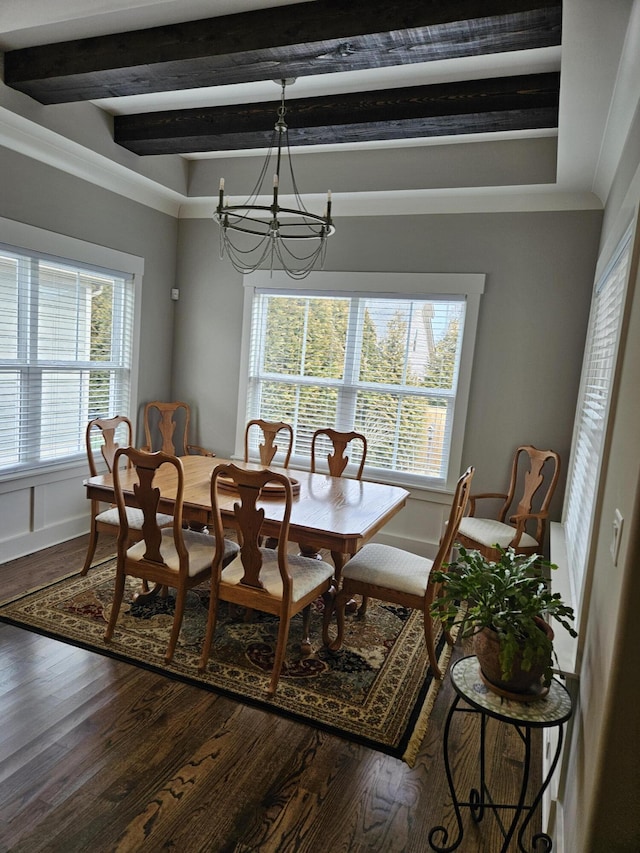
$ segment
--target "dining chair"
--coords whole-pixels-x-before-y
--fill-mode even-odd
[[[324,598],[323,643],[328,643],[328,622],[331,615],[333,595],[333,566],[325,562],[288,553],[288,540],[292,501],[292,489],[290,479],[282,473],[265,469],[247,471],[230,463],[217,466],[213,472],[211,482],[211,501],[213,509],[216,549],[213,565],[209,614],[200,663],[201,673],[206,669],[215,633],[219,602],[224,601],[253,610],[269,613],[279,617],[279,627],[270,682],[267,691],[269,697],[275,694],[283,665],[292,617],[302,611],[302,656],[308,655],[312,649],[309,634],[311,604],[320,596]],[[238,493],[238,501],[233,508],[240,546],[239,555],[225,567],[222,540],[223,523],[218,498],[218,481],[222,478]],[[265,513],[259,505],[261,490],[268,484],[271,490],[280,487],[284,500],[283,515],[276,549],[260,547],[261,531]]]
[[[263,466],[269,466],[273,461],[279,448],[275,443],[277,435],[282,432],[288,442],[283,460],[280,464],[284,469],[288,467],[293,447],[293,430],[290,424],[283,422],[273,422],[260,419],[253,419],[248,422],[245,429],[244,458],[245,463],[250,461],[250,439],[252,431],[261,430],[262,444],[258,438],[258,447],[260,462]]]
[[[335,600],[337,624],[337,636],[329,646],[332,651],[339,650],[344,639],[345,604],[356,594],[363,595],[363,604],[358,612],[361,617],[366,614],[367,600],[371,597],[423,612],[425,641],[431,670],[436,678],[443,678],[436,656],[433,623],[430,609],[438,587],[431,579],[432,572],[445,568],[450,556],[457,530],[468,500],[470,485],[475,470],[471,465],[458,480],[447,522],[440,540],[436,556],[433,560],[385,544],[371,543],[364,545],[346,564],[343,571],[341,588]],[[445,637],[451,642],[448,632]]]
[[[511,547],[519,554],[533,554],[543,549],[549,512],[549,505],[557,485],[560,472],[560,455],[552,450],[539,450],[530,445],[523,445],[516,449],[512,464],[510,483],[507,493],[479,493],[469,497],[469,512],[461,521],[456,540],[467,548],[480,551],[488,560],[495,561],[500,559],[500,549]],[[477,502],[490,499],[502,501],[495,517],[476,516]],[[518,504],[512,509],[515,499]]]
[[[104,639],[108,644],[112,638],[123,598],[126,576],[133,577],[156,584],[156,588],[166,587],[176,589],[175,609],[172,629],[165,657],[165,664],[170,663],[173,657],[183,617],[187,591],[210,579],[214,553],[219,544],[220,558],[223,563],[232,559],[238,551],[238,545],[220,535],[218,542],[210,535],[183,528],[182,521],[184,486],[184,471],[182,462],[178,457],[161,451],[151,453],[130,448],[119,448],[115,453],[113,479],[120,524],[114,598]],[[144,518],[142,530],[143,538],[132,545],[129,544],[127,508],[120,480],[119,459],[127,459],[137,472],[138,483],[134,488],[135,501]],[[176,486],[173,522],[170,528],[159,528],[157,521],[160,491],[154,484],[156,473],[165,465],[175,468]]]
[[[354,448],[359,452],[360,461],[355,474],[355,479],[361,480],[367,453],[367,440],[363,434],[355,431],[344,432],[329,428],[320,428],[313,433],[311,444],[311,473],[316,472],[321,446],[326,457],[329,474],[336,477],[342,476],[349,463],[348,449],[352,452]],[[336,583],[339,584],[345,555],[332,551],[332,558],[334,562]],[[300,551],[303,556],[313,557],[318,553],[316,549],[300,542]]]
[[[355,431],[343,432],[330,428],[322,428],[315,431],[312,437],[311,448],[311,472],[316,473],[316,464],[320,446],[323,441],[328,442],[330,447],[326,457],[329,473],[333,476],[342,476],[349,463],[349,457],[346,453],[348,447],[352,453],[357,446],[359,450],[360,462],[355,475],[355,479],[361,479],[367,454],[367,439],[363,434]]]
[[[109,472],[113,471],[114,457],[120,446],[131,446],[133,433],[131,421],[127,417],[118,415],[110,418],[94,418],[88,424],[86,430],[86,445],[90,476],[97,476],[99,472],[96,456],[100,455]],[[85,576],[91,566],[97,545],[99,534],[104,533],[116,537],[120,529],[119,515],[116,505],[101,510],[101,503],[96,500],[91,500],[91,523],[90,538],[85,562],[80,574]],[[142,538],[143,513],[138,509],[133,507],[126,508],[130,544]],[[170,525],[174,519],[170,514],[158,513],[157,522],[159,527]]]
[[[181,401],[171,402],[152,401],[147,403],[144,410],[144,420],[145,444],[142,449],[151,452],[159,450],[172,455],[181,456],[192,454],[213,457],[215,453],[199,445],[188,443],[191,414],[190,406],[186,403]]]

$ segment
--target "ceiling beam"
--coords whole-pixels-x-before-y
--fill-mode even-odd
[[[339,95],[286,101],[286,118],[291,146],[327,144],[539,128],[558,128],[559,73],[548,73]],[[114,139],[121,146],[142,155],[267,148],[271,140],[279,102],[251,104],[116,116],[114,120]]]
[[[177,24],[10,51],[5,54],[5,83],[45,104],[104,98],[366,69],[451,58],[559,45],[561,41],[561,0],[487,0],[403,0],[397,4],[382,0],[320,0],[313,2],[271,8]]]

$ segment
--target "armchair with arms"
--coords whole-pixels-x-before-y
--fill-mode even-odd
[[[554,450],[539,450],[529,444],[517,448],[514,456],[508,493],[480,493],[469,497],[469,514],[462,519],[456,540],[466,548],[480,551],[488,560],[497,561],[500,555],[498,548],[513,547],[517,554],[533,554],[543,550],[550,502],[556,488],[560,472],[560,457]],[[479,501],[502,501],[496,516],[477,515]]]

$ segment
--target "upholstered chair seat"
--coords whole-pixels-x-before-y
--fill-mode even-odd
[[[466,517],[461,520],[458,533],[488,548],[492,548],[496,545],[502,548],[506,549],[514,538],[514,527],[510,525],[491,519]],[[523,531],[519,544],[522,548],[538,548],[539,544],[534,537]]]
[[[144,519],[144,515],[140,509],[133,507],[126,507],[126,512],[129,528],[141,532]],[[95,519],[96,522],[113,525],[116,528],[119,524],[119,516],[117,507],[111,507],[98,514]],[[159,526],[164,526],[171,525],[173,521],[173,517],[159,512],[156,517]]]

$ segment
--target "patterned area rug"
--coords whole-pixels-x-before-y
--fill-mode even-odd
[[[168,667],[163,661],[173,617],[173,598],[157,598],[142,606],[132,601],[140,583],[130,578],[112,643],[106,646],[103,636],[113,597],[114,559],[93,568],[85,578],[75,575],[0,606],[1,620],[146,668],[304,722],[413,763],[425,734],[428,718],[440,683],[432,677],[426,655],[421,614],[399,607],[371,600],[365,619],[348,615],[343,648],[334,654],[321,645],[321,599],[312,608],[312,638],[314,654],[300,660],[301,614],[292,620],[285,666],[274,699],[267,699],[266,692],[274,654],[278,620],[270,615],[256,613],[251,622],[222,602],[208,671],[200,676],[197,668],[206,622],[209,593],[206,585],[191,591],[174,660]],[[440,636],[437,647],[442,670],[448,665],[450,650]]]

